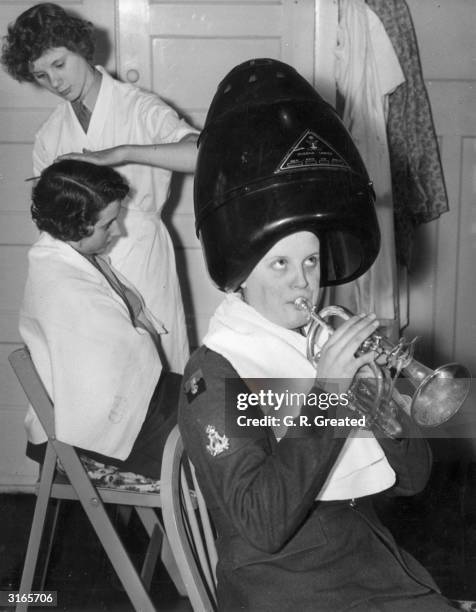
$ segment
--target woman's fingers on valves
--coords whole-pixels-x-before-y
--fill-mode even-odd
[[[340,326],[336,332],[331,336],[322,349],[319,367],[321,376],[326,376],[351,380],[355,374],[361,367],[374,361],[376,356],[375,352],[368,352],[356,357],[356,352],[363,342],[367,338],[376,330],[379,324],[374,314],[370,315],[358,315],[353,317]]]
[[[375,314],[372,313],[356,315],[352,317],[340,326],[330,338],[328,342],[329,346],[335,346],[340,350],[348,346],[355,353],[361,344],[378,328],[379,324]]]
[[[370,351],[365,353],[355,358],[356,367],[356,371],[360,370],[361,368],[374,362],[378,355],[375,351]],[[373,377],[373,374],[372,370],[368,371],[366,370],[364,377]]]
[[[371,313],[367,315],[359,315],[360,318],[349,328],[349,344],[355,345],[355,350],[356,352],[363,342],[373,333],[377,330],[380,324],[375,314]]]

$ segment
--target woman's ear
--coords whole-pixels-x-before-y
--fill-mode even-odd
[[[76,241],[72,240],[66,240],[65,242],[70,246],[76,250],[79,251],[81,250],[81,240]]]
[[[92,225],[88,227],[87,232],[85,236],[76,241],[74,240],[66,240],[65,242],[68,244],[77,251],[81,253],[83,253],[83,241],[89,237],[94,233],[94,226]]]

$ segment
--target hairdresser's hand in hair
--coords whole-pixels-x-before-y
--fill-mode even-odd
[[[66,159],[84,161],[99,165],[113,166],[131,163],[143,164],[179,172],[192,173],[195,169],[197,154],[197,134],[191,133],[178,142],[147,145],[122,145],[97,151],[83,149],[83,153],[69,153],[58,157],[56,161]]]
[[[329,338],[322,348],[316,370],[316,381],[320,388],[331,391],[346,392],[358,370],[374,361],[377,355],[373,352],[368,352],[356,357],[356,353],[361,345],[378,327],[379,323],[374,314],[353,316],[339,327]]]
[[[55,161],[70,160],[82,161],[92,163],[98,165],[116,166],[127,162],[126,155],[127,145],[122,145],[97,151],[92,151],[84,148],[82,153],[73,152],[59,156]]]

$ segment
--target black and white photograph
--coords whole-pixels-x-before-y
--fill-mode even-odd
[[[476,5],[474,0],[59,0],[55,2],[0,1],[0,609],[87,612],[476,612],[476,208]]]

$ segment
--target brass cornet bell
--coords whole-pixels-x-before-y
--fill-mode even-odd
[[[409,379],[416,388],[411,405],[411,416],[421,427],[435,427],[449,420],[462,406],[470,390],[470,374],[467,368],[457,363],[451,363],[441,366],[434,371],[413,359],[403,371],[404,375]]]
[[[401,372],[415,388],[410,407],[407,411],[413,420],[422,427],[436,427],[447,421],[456,414],[463,404],[470,390],[470,374],[467,368],[457,363],[450,363],[433,370],[414,359],[413,355],[415,339],[409,342],[402,338],[396,345],[383,335],[375,332],[360,347],[358,354],[375,350],[379,356],[379,362],[383,360],[383,365],[370,364],[377,380],[377,384],[370,412],[374,422],[385,434],[394,437],[399,435],[401,428],[395,421],[395,407],[398,402],[392,401],[396,393],[394,388],[396,380]],[[353,315],[341,306],[328,306],[317,313],[305,298],[298,298],[295,302],[296,307],[308,313],[310,320],[307,336],[307,358],[316,367],[319,359],[319,350],[317,340],[318,332],[324,327],[331,335],[335,329],[325,320],[332,315],[347,320]],[[363,409],[357,400],[354,408],[368,415],[368,408]],[[352,396],[354,383],[349,390]]]

